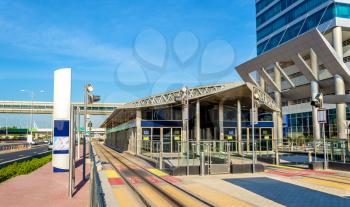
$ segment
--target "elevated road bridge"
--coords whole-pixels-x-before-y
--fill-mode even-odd
[[[53,102],[42,102],[34,101],[36,102],[28,101],[0,101],[0,113],[11,113],[22,114],[20,113],[26,114],[30,113],[37,114],[52,114],[53,112]],[[122,103],[94,103],[93,105],[89,105],[87,108],[88,114],[95,115],[108,115],[112,113],[116,108],[122,105]],[[80,102],[73,103],[74,108],[75,107],[80,107],[81,111],[85,110],[84,109],[84,103]]]

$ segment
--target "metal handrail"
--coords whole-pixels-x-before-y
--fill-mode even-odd
[[[90,157],[92,162],[91,163],[91,178],[90,183],[91,181],[90,188],[90,207],[104,207],[106,206],[105,195],[102,189],[101,181],[97,169],[96,165],[97,163],[95,157],[96,155],[92,147],[90,149],[92,153],[90,153],[91,155]]]

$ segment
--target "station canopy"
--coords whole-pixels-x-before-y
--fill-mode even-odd
[[[193,101],[200,100],[201,103],[211,104],[217,104],[222,102],[226,105],[234,105],[238,99],[241,101],[241,105],[247,108],[251,108],[252,98],[253,97],[255,101],[259,106],[259,108],[262,108],[268,111],[278,111],[280,110],[274,100],[268,94],[258,87],[250,83],[245,83],[240,82],[236,83],[229,83],[210,85],[201,86],[190,88],[188,90],[188,98],[190,103],[193,103]],[[119,113],[125,116],[125,112],[130,113],[130,117],[135,113],[137,108],[159,107],[179,103],[178,97],[182,97],[183,93],[180,89],[176,90],[170,91],[152,96],[150,96],[119,106],[105,121],[102,125],[102,127],[105,127],[106,123],[113,119],[115,120]]]

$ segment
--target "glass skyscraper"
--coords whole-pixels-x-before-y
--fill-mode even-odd
[[[296,39],[312,29],[317,28],[323,35],[326,40],[330,43],[350,71],[350,0],[256,0],[256,14],[257,58],[264,53],[268,53],[272,49],[288,43],[291,39]],[[282,98],[283,124],[283,137],[315,137],[314,133],[320,134],[319,129],[315,130],[313,121],[312,108],[310,104],[313,95],[300,97],[296,96]],[[342,121],[337,121],[336,104],[331,104],[326,106],[328,120],[324,130],[327,137],[338,137],[339,125],[347,120],[350,120],[350,107],[340,111]],[[300,86],[311,84],[305,78],[301,72],[292,62],[284,62],[284,69],[295,85]],[[319,59],[317,81],[330,81],[334,77],[324,66]],[[286,81],[282,79],[282,91],[288,87],[284,88]],[[349,87],[346,85],[344,93],[349,93]],[[316,85],[321,91],[326,88]],[[347,135],[349,135],[350,129],[347,127]],[[332,88],[335,86],[329,85],[327,86]],[[305,57],[309,61],[310,57]],[[261,67],[269,67],[264,65]]]
[[[322,27],[323,30],[327,30],[332,26],[332,22],[337,18],[341,19],[343,18],[350,19],[350,0],[256,0],[256,20],[257,42],[257,53],[259,55],[267,51],[316,27]]]

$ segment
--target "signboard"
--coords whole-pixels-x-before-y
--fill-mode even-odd
[[[53,145],[53,149],[56,153],[59,152],[64,153],[64,152],[68,153],[69,149],[69,120],[54,120],[54,128]]]
[[[53,141],[52,160],[53,172],[64,172],[69,171],[69,153],[70,131],[71,105],[71,68],[62,68],[64,69],[59,69],[54,72],[54,91],[53,114],[53,122],[54,127],[53,132]]]
[[[258,113],[257,108],[253,108],[253,109],[254,110],[250,109],[250,115],[251,125],[254,125],[252,124],[256,125],[258,121]]]
[[[318,122],[321,123],[327,123],[327,116],[326,109],[318,109],[317,116]]]
[[[33,138],[31,134],[28,134],[27,137],[27,143],[32,143],[33,142]]]

